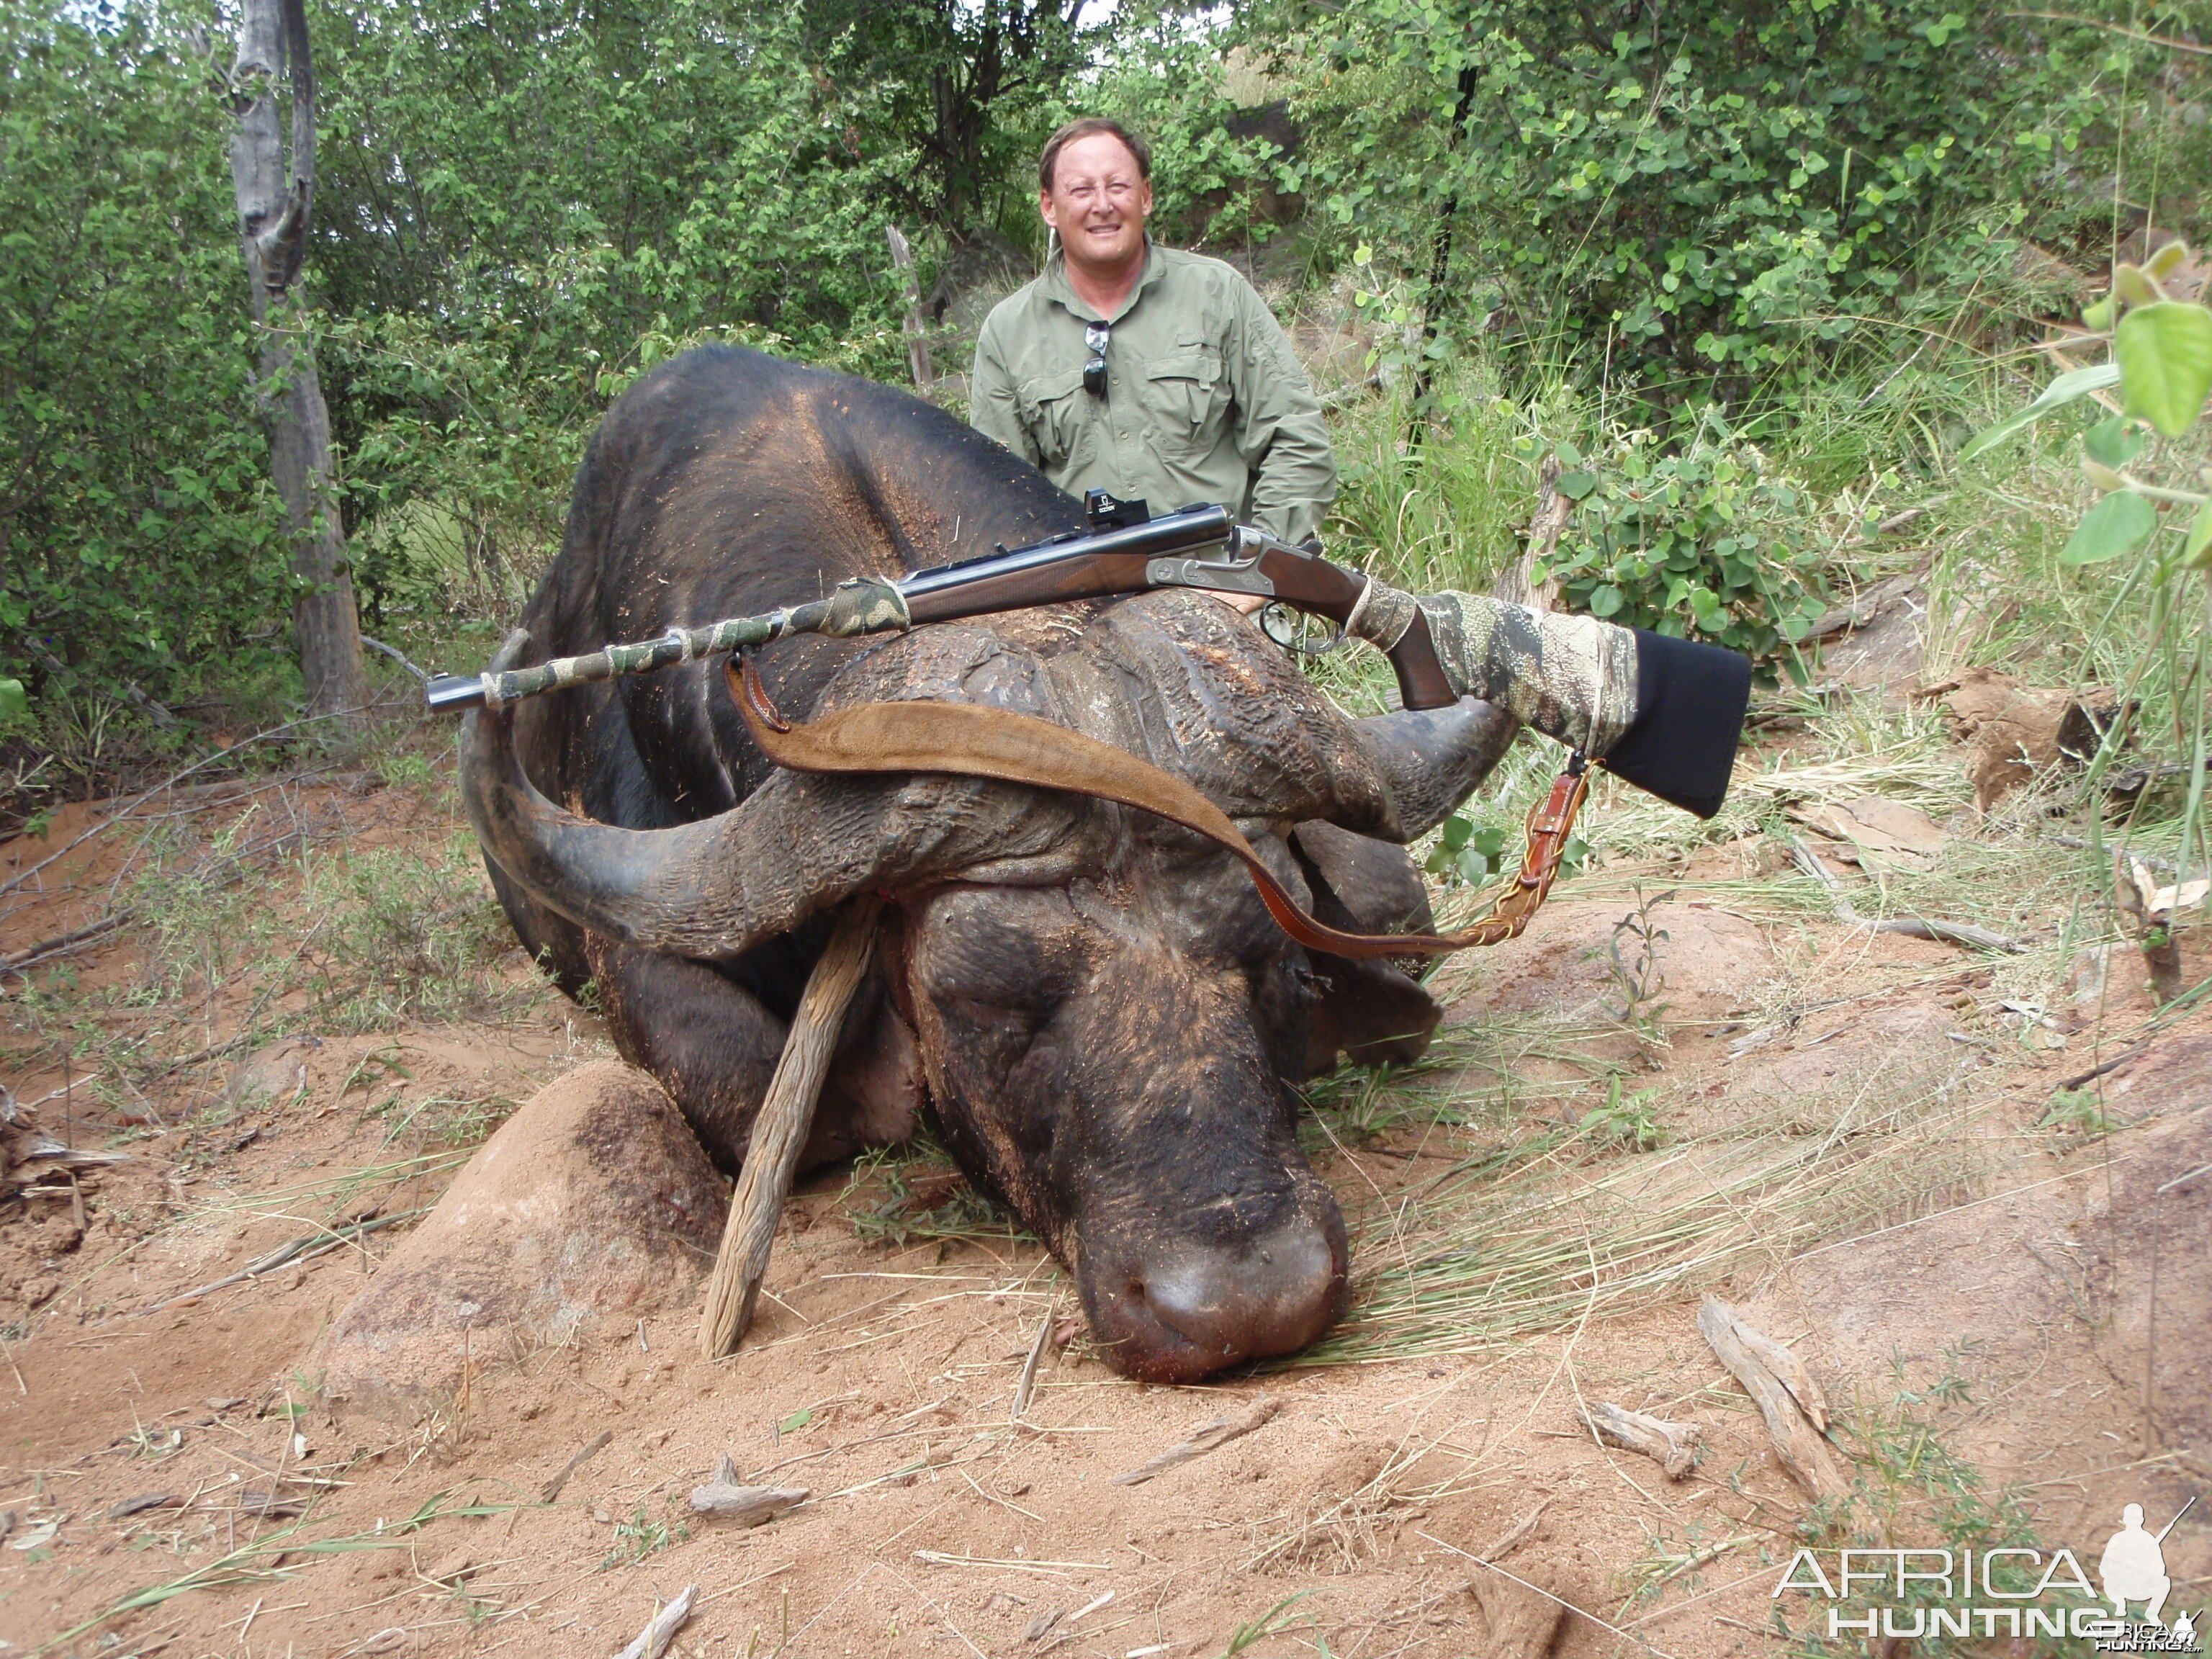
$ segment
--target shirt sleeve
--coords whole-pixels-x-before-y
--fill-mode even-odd
[[[1294,544],[1318,535],[1325,509],[1336,494],[1336,468],[1320,404],[1282,327],[1256,291],[1239,279],[1236,333],[1227,356],[1236,405],[1234,441],[1253,474],[1252,514],[1259,527]]]
[[[970,425],[1035,466],[1041,465],[1041,452],[1020,417],[1012,378],[1000,354],[995,331],[988,319],[979,333],[969,385]]]

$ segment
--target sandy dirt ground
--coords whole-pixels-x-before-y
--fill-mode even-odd
[[[2130,1501],[2162,1525],[2210,1476],[2212,1018],[2156,1023],[2127,957],[2063,1006],[2015,1006],[2002,959],[1746,901],[1776,860],[1749,842],[1569,884],[1523,942],[1448,971],[1451,1017],[1419,1101],[1480,1097],[1475,1114],[1330,1112],[1310,1138],[1354,1226],[1359,1301],[1332,1362],[1275,1365],[1188,1389],[1131,1384],[1090,1352],[1063,1273],[1003,1224],[937,1224],[958,1201],[934,1166],[837,1167],[805,1181],[786,1215],[758,1324],[732,1359],[697,1356],[695,1277],[520,1359],[470,1362],[459,1391],[412,1423],[324,1399],[308,1363],[316,1341],[498,1121],[544,1085],[611,1051],[589,1015],[537,990],[517,952],[498,969],[515,994],[499,1018],[222,1047],[259,1012],[217,1000],[198,1012],[210,1057],[95,1101],[27,1037],[15,1047],[15,1172],[0,1213],[0,1654],[270,1656],[618,1654],[668,1598],[698,1586],[671,1654],[1173,1656],[1729,1655],[1792,1650],[1825,1604],[1773,1589],[1800,1545],[1944,1545],[1943,1510],[1980,1504],[2091,1564]],[[1698,1333],[1705,1291],[1794,1350],[1836,1406],[1832,1440],[1857,1496],[1817,1508],[1778,1464],[1760,1415]],[[1428,1257],[1456,1237],[1438,1193],[1466,1194],[1506,1237],[1542,1218],[1577,1253],[1540,1291],[1461,1287],[1424,1311]],[[370,790],[327,779],[289,792],[291,822],[315,844],[398,844],[455,828],[434,787]],[[1643,878],[1667,883],[1663,1048],[1606,1015],[1607,950]],[[97,915],[118,880],[119,834],[58,861],[6,921],[10,951]],[[1684,1477],[1592,1437],[1578,1413],[1601,1401],[1698,1426],[1703,1454]],[[1532,1142],[1605,1101],[1589,1081],[1610,1066],[1651,1093],[1660,1145]],[[696,1516],[685,1499],[726,1455],[746,1482],[806,1488],[804,1504],[750,1530]],[[1253,1432],[1136,1485],[1114,1478],[1262,1395],[1277,1407]],[[2203,1606],[2212,1519],[2202,1504],[2165,1541],[2176,1607]],[[2064,1133],[2045,1124],[2056,1088],[2094,1068],[2111,1134]],[[130,928],[70,958],[79,988],[127,982],[149,940]],[[75,808],[42,839],[0,848],[0,878],[27,868],[97,816]],[[1638,1217],[1698,1215],[1712,1248],[1637,1241]],[[36,1137],[125,1154],[106,1165],[21,1163]],[[325,1248],[225,1285],[294,1239]],[[1737,1178],[1780,1146],[1799,1174]],[[1013,1399],[1033,1352],[1034,1394],[1018,1420]],[[1518,1295],[1534,1312],[1511,1328],[1495,1312]],[[245,809],[201,812],[208,836]]]

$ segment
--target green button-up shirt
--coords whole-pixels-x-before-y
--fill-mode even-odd
[[[1114,318],[1103,319],[1073,292],[1057,248],[1042,275],[994,307],[979,334],[970,389],[971,424],[1025,459],[1071,495],[1101,487],[1118,497],[1146,499],[1156,514],[1200,503],[1219,503],[1246,521],[1294,543],[1316,533],[1336,486],[1335,467],[1319,404],[1283,330],[1251,285],[1231,266],[1210,258],[1150,244],[1140,282]],[[1083,386],[1086,324],[1110,321],[1107,393],[1095,396]]]

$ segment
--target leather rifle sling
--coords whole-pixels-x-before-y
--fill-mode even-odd
[[[1349,959],[1443,954],[1516,938],[1550,890],[1587,787],[1588,776],[1578,755],[1528,817],[1528,849],[1522,867],[1488,914],[1463,931],[1449,933],[1367,934],[1335,930],[1303,910],[1226,814],[1189,783],[1120,748],[1035,717],[973,705],[927,701],[862,703],[799,725],[785,721],[769,700],[748,654],[739,653],[726,668],[732,693],[755,742],[774,763],[794,771],[836,774],[944,773],[1069,792],[1149,811],[1212,841],[1242,861],[1267,909],[1287,936],[1309,950]]]

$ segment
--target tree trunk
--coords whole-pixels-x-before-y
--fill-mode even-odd
[[[314,364],[304,307],[292,292],[303,261],[312,203],[314,153],[314,86],[303,0],[244,0],[230,88],[234,118],[231,161],[252,312],[261,336],[256,392],[270,438],[273,480],[281,501],[296,589],[293,616],[309,713],[350,716],[367,702],[368,688],[349,562],[333,484],[329,418]],[[280,127],[278,82],[289,72],[291,108],[289,167]]]
[[[903,324],[912,376],[918,392],[925,398],[933,398],[936,378],[910,246],[900,228],[896,224],[884,227],[892,263],[901,276],[908,307]]]

